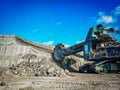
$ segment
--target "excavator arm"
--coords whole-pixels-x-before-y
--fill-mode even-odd
[[[65,57],[66,56],[71,55],[78,52],[83,51],[84,51],[84,44],[90,40],[92,36],[93,30],[93,28],[90,28],[87,36],[86,40],[80,43],[67,48],[66,49],[62,43],[59,43],[59,44],[55,46],[54,50],[53,55],[54,60],[59,63],[62,62]]]
[[[65,46],[61,44],[61,43],[55,46],[54,50],[53,55],[54,60],[59,63],[62,62],[66,55],[67,56],[78,52],[83,51],[84,46],[84,42],[81,43],[77,44],[73,46],[67,48],[63,47]]]

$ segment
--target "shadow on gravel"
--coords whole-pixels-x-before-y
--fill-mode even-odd
[[[57,62],[53,59],[53,54],[51,54],[53,60],[56,64],[58,66],[64,70],[66,70],[70,72],[73,72],[78,73],[79,71],[70,66],[76,63],[76,61],[72,59],[68,58],[66,58],[63,60],[64,61],[59,63]],[[78,57],[82,57],[83,56],[78,55],[80,56],[77,55],[79,54],[74,55]]]

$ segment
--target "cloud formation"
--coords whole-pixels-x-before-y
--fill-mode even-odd
[[[120,15],[120,6],[118,6],[110,12],[109,15],[104,12],[100,12],[102,11],[98,12],[99,17],[96,21],[97,25],[99,23],[110,24],[111,23],[115,23],[118,19]]]
[[[76,44],[80,43],[82,41],[76,41]]]
[[[70,45],[66,44],[63,45],[66,47],[70,47]]]
[[[54,41],[49,41],[47,42],[43,42],[44,45],[48,45],[49,46],[53,45]]]
[[[111,16],[110,16],[104,15],[106,16],[101,16],[97,21],[97,23],[104,23],[108,24],[109,23],[113,23],[114,21],[113,17]]]
[[[120,6],[118,6],[115,8],[116,9],[111,12],[115,13],[113,14],[117,16],[120,15]]]
[[[83,41],[76,41],[76,45],[77,44],[84,42],[86,40],[81,40]]]

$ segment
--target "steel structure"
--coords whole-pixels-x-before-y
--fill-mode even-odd
[[[82,72],[94,72],[98,73],[103,72],[120,72],[120,42],[118,42],[115,38],[115,37],[109,35],[108,33],[114,33],[120,34],[120,31],[116,30],[113,28],[105,28],[100,24],[96,26],[96,28],[91,27],[89,30],[89,31],[85,40],[82,42],[73,46],[67,48],[61,43],[55,46],[54,50],[53,55],[54,60],[58,63],[60,63],[64,60],[65,56],[71,55],[76,53],[79,52],[83,51],[84,53],[84,60],[90,61],[94,61],[94,63],[84,65],[80,67],[79,71]],[[105,33],[106,31],[107,33]]]

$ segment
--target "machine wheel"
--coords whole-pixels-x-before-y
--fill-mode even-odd
[[[53,56],[54,60],[58,63],[61,63],[65,57],[64,52],[65,52],[64,48],[64,44],[63,46],[61,43],[57,45],[56,46],[54,49]]]

